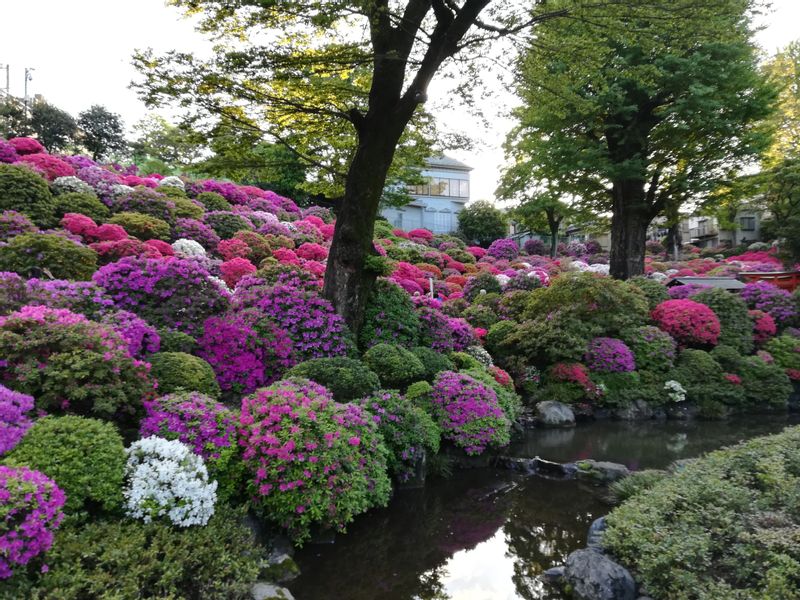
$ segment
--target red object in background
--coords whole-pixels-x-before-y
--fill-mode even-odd
[[[800,271],[777,271],[775,272],[740,272],[739,277],[747,283],[759,281],[764,281],[772,284],[779,288],[792,292],[800,286]]]

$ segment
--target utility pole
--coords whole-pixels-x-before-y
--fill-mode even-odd
[[[27,67],[25,69],[24,94],[24,105],[25,115],[28,116],[28,82],[32,80],[32,72],[36,69]]]
[[[4,65],[0,64],[0,69],[5,68],[6,74],[5,92],[7,98],[10,98],[10,64],[6,64]]]

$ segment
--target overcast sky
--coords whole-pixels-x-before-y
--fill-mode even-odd
[[[202,49],[205,45],[204,39],[194,31],[192,22],[183,19],[178,11],[165,5],[164,0],[140,0],[124,3],[119,0],[27,0],[18,3],[5,0],[0,8],[3,30],[0,40],[0,65],[11,64],[11,93],[22,96],[25,67],[34,67],[33,79],[29,84],[29,94],[42,94],[52,103],[75,115],[92,104],[101,104],[122,115],[127,124],[131,125],[146,115],[147,111],[128,86],[136,74],[129,61],[134,49],[152,47],[157,51]],[[491,198],[497,183],[499,168],[503,160],[501,146],[510,123],[501,117],[508,111],[508,95],[499,90],[485,110],[492,125],[486,130],[460,111],[439,114],[443,128],[457,128],[470,134],[475,141],[475,151],[453,152],[453,156],[474,166],[472,198]],[[800,0],[773,0],[773,12],[765,20],[766,29],[759,34],[759,43],[770,53],[800,37]],[[441,101],[442,89],[434,84],[431,91],[432,99]],[[0,73],[0,86],[5,87],[5,71]]]

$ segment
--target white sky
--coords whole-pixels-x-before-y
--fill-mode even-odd
[[[121,115],[129,127],[148,113],[128,85],[137,74],[129,62],[134,49],[151,47],[160,53],[171,49],[198,50],[206,46],[202,36],[194,32],[192,23],[182,18],[178,10],[166,6],[164,0],[138,0],[131,2],[116,0],[26,0],[22,1],[0,0],[0,65],[11,64],[11,94],[23,95],[24,68],[34,67],[33,79],[29,84],[29,94],[41,93],[52,103],[75,115],[93,104],[100,104]],[[472,199],[492,198],[503,159],[502,144],[510,124],[504,117],[514,99],[502,87],[483,108],[492,126],[486,129],[454,110],[437,113],[443,128],[453,127],[471,135],[475,141],[474,151],[452,152],[453,156],[473,166]],[[800,0],[773,0],[773,12],[763,21],[767,28],[759,34],[759,43],[770,53],[800,37]],[[444,88],[433,84],[431,91],[432,100],[447,101],[442,97]],[[0,72],[0,86],[5,87],[5,70]]]

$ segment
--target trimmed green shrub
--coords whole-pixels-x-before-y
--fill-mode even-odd
[[[499,318],[497,314],[488,306],[478,304],[474,304],[465,310],[462,315],[473,327],[488,329],[493,325],[498,322]]]
[[[420,325],[414,306],[408,294],[397,285],[387,280],[379,279],[375,284],[367,300],[363,325],[359,334],[359,347],[366,350],[370,345],[383,342],[409,347],[417,343]]]
[[[172,200],[159,191],[140,186],[131,191],[115,197],[112,203],[111,210],[115,213],[133,213],[151,216],[166,222],[171,226],[175,224],[175,206]]]
[[[371,370],[377,374],[383,387],[394,389],[403,389],[413,382],[424,378],[425,369],[422,363],[416,355],[402,346],[384,343],[379,343],[368,350],[363,357],[363,361]]]
[[[792,383],[784,371],[779,365],[766,363],[763,359],[757,356],[751,356],[743,359],[739,374],[741,376],[746,402],[754,408],[760,409],[767,408],[784,408],[787,404],[789,397],[793,390]]]
[[[100,520],[82,524],[70,518],[58,528],[54,545],[46,556],[48,572],[30,577],[12,580],[8,597],[33,600],[80,600],[158,598],[176,600],[250,600],[250,590],[266,560],[267,548],[256,541],[252,532],[242,523],[243,513],[220,506],[205,527],[177,528],[161,522],[144,523],[130,520]]]
[[[246,218],[231,212],[210,212],[205,215],[205,221],[221,239],[231,239],[238,231],[247,230],[252,230],[253,226]]]
[[[701,350],[687,349],[681,353],[674,369],[667,376],[667,380],[675,380],[682,384],[686,391],[686,400],[698,406],[701,416],[712,418],[723,416],[726,412],[726,406],[739,407],[744,401],[744,393],[741,386],[726,379],[722,368],[709,353]]]
[[[714,348],[710,354],[725,372],[738,374],[742,369],[744,358],[737,349],[731,346],[722,344]]]
[[[456,369],[460,371],[472,369],[485,371],[485,367],[476,358],[465,352],[452,352],[447,356],[453,363],[455,365]]]
[[[172,197],[170,198],[174,205],[174,214],[176,218],[190,218],[202,221],[205,211],[202,206],[199,206],[187,198],[183,197]],[[180,190],[179,188],[166,186],[162,189]]]
[[[777,435],[753,439],[742,444],[710,453],[635,495],[609,514],[602,544],[613,557],[631,570],[637,581],[653,598],[710,600],[735,599],[787,600],[800,597],[800,546],[795,542],[800,519],[800,427],[793,427]]]
[[[150,355],[147,360],[151,365],[151,376],[158,381],[158,394],[168,394],[181,391],[197,391],[217,399],[220,397],[220,388],[211,365],[201,358],[182,352],[160,352]]]
[[[520,324],[510,320],[503,320],[493,325],[489,328],[485,338],[485,346],[495,360],[502,362],[503,358],[508,356],[513,353],[515,346],[509,339],[516,331]]]
[[[173,201],[181,199],[188,199],[187,195],[184,189],[180,187],[172,185],[160,185],[156,190],[157,192],[166,196]]]
[[[513,333],[505,338],[504,344],[523,357],[531,364],[543,366],[562,361],[580,361],[585,353],[589,340],[601,334],[599,328],[590,321],[582,321],[567,313],[556,312],[544,317],[523,322]]]
[[[485,294],[495,293],[499,295],[502,291],[502,287],[496,277],[490,273],[482,272],[469,279],[464,287],[464,297],[471,302],[485,291]]]
[[[160,350],[163,352],[177,352],[189,354],[193,353],[197,347],[197,341],[191,336],[186,333],[164,329],[159,329],[158,333],[160,337]]]
[[[28,278],[43,275],[45,269],[56,279],[89,280],[97,269],[97,253],[89,248],[60,235],[50,234],[29,233],[14,237],[9,244],[0,248],[0,271],[11,271]]]
[[[634,472],[627,476],[612,483],[609,487],[610,492],[615,501],[621,503],[637,495],[650,489],[669,475],[668,471],[651,469],[645,469],[645,470]]]
[[[648,390],[649,394],[646,394],[642,386],[638,372],[631,372],[597,373],[592,373],[592,380],[602,392],[596,402],[598,406],[610,408],[625,408],[637,400],[642,399],[651,403],[654,399],[656,403],[660,394],[657,390]],[[656,398],[652,397],[654,391],[656,392]]]
[[[411,352],[419,359],[423,366],[424,373],[421,378],[431,383],[438,372],[456,369],[453,362],[445,355],[435,351],[431,348],[418,346],[411,349]]]
[[[103,222],[109,218],[111,214],[110,210],[93,194],[70,192],[55,197],[55,217],[59,219],[68,213],[77,213],[89,217],[98,223]]]
[[[373,239],[380,239],[391,238],[395,237],[393,233],[393,227],[388,221],[377,219],[374,224]]]
[[[25,466],[43,473],[55,481],[67,495],[65,509],[71,512],[86,510],[94,514],[98,509],[115,512],[122,504],[122,490],[126,457],[122,438],[114,426],[107,422],[75,416],[51,417],[38,420],[3,462],[10,466]]]
[[[800,338],[787,335],[783,335],[772,339],[765,345],[765,350],[772,355],[776,363],[784,369],[800,370]]]
[[[0,163],[0,211],[11,210],[23,213],[30,217],[33,222],[41,227],[49,227],[55,225],[55,202],[46,180],[30,169],[22,166]]]
[[[719,319],[721,328],[719,343],[729,345],[736,349],[743,354],[750,354],[753,349],[753,322],[749,314],[747,305],[741,297],[719,288],[715,288],[698,292],[691,299],[707,306],[712,309]]]
[[[677,343],[669,334],[654,326],[642,326],[629,329],[623,332],[622,338],[633,353],[637,370],[667,371],[673,367],[677,352]]]
[[[637,276],[628,280],[628,283],[638,288],[643,293],[647,300],[650,311],[659,304],[671,298],[664,284],[644,276]]]
[[[433,390],[432,385],[426,381],[420,381],[410,385],[406,391],[405,397],[409,401],[423,409],[427,412],[432,415],[431,395]]]
[[[232,206],[223,196],[215,192],[203,192],[197,195],[196,199],[204,205],[207,211],[231,211]]]
[[[285,378],[294,377],[309,379],[327,388],[338,402],[344,402],[364,397],[377,390],[381,387],[380,380],[377,374],[361,361],[344,357],[335,357],[331,358],[319,358],[301,362],[290,369],[284,376]]]
[[[109,221],[109,223],[120,225],[132,236],[144,241],[155,239],[166,241],[170,239],[170,226],[167,222],[160,219],[149,215],[132,212],[124,212],[114,215]]]

